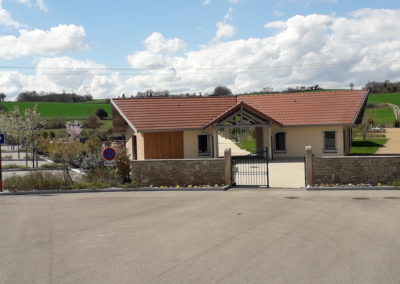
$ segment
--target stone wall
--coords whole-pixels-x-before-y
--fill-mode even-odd
[[[395,181],[400,181],[400,156],[345,156],[341,157],[313,157],[312,161],[312,184],[334,184],[338,183],[345,184],[351,183],[353,184],[368,183],[372,184],[381,183],[385,184]]]
[[[164,159],[162,160],[152,160],[132,161],[132,179],[142,185],[147,186],[151,185],[158,186],[195,185],[213,185],[218,184],[220,185],[225,183],[225,159]]]

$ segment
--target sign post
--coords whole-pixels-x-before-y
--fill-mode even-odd
[[[113,148],[105,148],[103,151],[103,158],[105,159],[104,164],[107,168],[108,167],[109,180],[109,184],[111,184],[111,167],[116,165],[115,164],[116,152]]]
[[[6,142],[6,137],[4,133],[0,133],[0,192],[4,191],[3,190],[3,186],[2,171],[2,144],[3,146]]]

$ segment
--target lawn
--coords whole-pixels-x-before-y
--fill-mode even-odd
[[[361,154],[364,155],[373,154],[377,152],[379,148],[384,146],[386,143],[388,139],[384,138],[380,138],[382,139],[370,139],[363,141],[365,140],[353,140],[352,145],[351,154],[355,154],[357,155]]]
[[[251,153],[255,153],[256,151],[256,141],[253,139],[250,139],[246,140],[242,140],[237,143],[237,146],[244,150],[246,150],[250,152]]]
[[[368,103],[370,104],[383,103],[391,103],[400,106],[400,93],[395,93],[391,94],[373,94],[369,95],[368,99]]]
[[[392,108],[391,107],[388,107],[384,108],[368,108],[366,111],[366,115],[371,118],[374,122],[374,123],[378,125],[383,124],[392,124],[395,120],[395,116]]]
[[[55,119],[59,118],[64,120],[79,119],[85,119],[89,116],[93,114],[100,108],[102,108],[107,111],[110,118],[111,116],[111,105],[104,103],[65,103],[43,102],[34,103],[30,102],[4,102],[0,104],[6,106],[8,110],[13,109],[14,105],[18,105],[21,111],[23,111],[27,108],[32,108],[36,104],[40,113],[44,116],[42,117]]]

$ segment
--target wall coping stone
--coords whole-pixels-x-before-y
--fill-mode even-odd
[[[355,159],[353,158],[361,159],[366,159],[387,158],[399,158],[400,156],[400,155],[378,155],[380,156],[375,155],[371,156],[364,155],[362,156],[330,156],[314,157],[312,158],[319,159]]]
[[[200,158],[196,159],[154,159],[140,160],[136,160],[130,161],[135,163],[138,162],[159,162],[166,161],[164,162],[173,161],[183,161],[181,162],[190,161],[222,161],[225,159],[223,158]]]

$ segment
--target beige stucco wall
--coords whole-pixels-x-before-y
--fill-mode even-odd
[[[272,126],[271,131],[273,133],[281,131],[286,133],[286,153],[273,153],[274,158],[295,157],[304,157],[305,146],[312,146],[313,152],[316,156],[335,156],[348,154],[344,150],[343,130],[346,128],[342,126],[320,126],[298,127],[286,127],[280,128],[276,126]],[[336,141],[337,153],[323,153],[324,131],[336,131]],[[264,127],[264,147],[270,147],[270,138],[269,127]],[[348,133],[348,131],[344,133]]]
[[[210,140],[210,154],[207,156],[201,155],[200,157],[198,154],[198,135],[204,135],[204,134],[208,135],[213,136],[214,129],[210,127],[204,130],[184,131],[184,157],[185,159],[196,158],[211,158],[213,153],[212,148],[213,150],[212,140]]]
[[[137,134],[136,132],[137,142],[137,159],[140,160],[144,160],[144,146],[145,148],[144,141],[144,137],[143,133],[139,132]]]
[[[314,156],[339,156],[349,154],[350,149],[349,140],[349,127],[337,126],[288,127],[280,128],[276,126],[272,126],[270,131],[270,127],[263,127],[263,145],[264,149],[267,147],[271,149],[270,140],[270,134],[280,131],[286,132],[286,153],[273,153],[274,158],[279,158],[304,157],[305,146],[312,146]],[[199,158],[212,158],[213,150],[212,140],[210,140],[210,155],[206,156],[198,156],[198,135],[205,134],[212,136],[214,135],[214,128],[212,127],[202,130],[184,131],[184,159]],[[129,157],[132,161],[132,135],[136,135],[137,139],[137,156],[138,160],[144,160],[144,138],[143,133],[135,133],[129,128],[126,133],[126,146]],[[336,139],[337,153],[323,153],[324,131],[336,131]]]
[[[133,158],[132,147],[132,137],[134,134],[133,130],[129,127],[126,130],[125,134],[126,140],[126,146],[127,154],[130,160],[134,159]]]
[[[128,127],[125,134],[126,136],[126,147],[128,156],[130,160],[133,160],[132,138],[132,136],[136,135],[137,151],[137,160],[144,160],[144,138],[143,134],[139,132],[135,133],[130,127]]]

